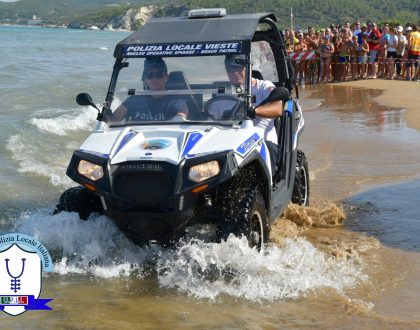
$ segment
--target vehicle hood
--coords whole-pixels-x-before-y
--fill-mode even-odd
[[[174,164],[178,164],[185,158],[192,158],[222,151],[234,150],[237,155],[241,157],[245,156],[246,151],[258,142],[261,138],[256,134],[247,129],[238,128],[210,127],[199,126],[193,127],[177,127],[176,129],[172,127],[143,126],[141,127],[127,127],[119,129],[113,129],[92,133],[82,145],[79,150],[80,151],[109,158],[111,164],[117,164],[122,162],[144,160],[165,161]]]

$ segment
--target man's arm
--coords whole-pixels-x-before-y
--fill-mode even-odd
[[[176,101],[176,105],[175,106],[177,110],[176,116],[180,116],[186,119],[189,111],[187,103],[188,102],[184,99],[180,99]]]
[[[123,105],[120,105],[116,110],[111,116],[111,120],[112,122],[116,122],[121,121],[126,118],[128,111],[127,107]]]
[[[168,100],[165,101],[163,105],[161,104],[163,110],[166,114],[165,113],[165,118],[168,120],[184,120],[187,118],[188,114],[188,110],[187,100],[182,98],[172,98]]]
[[[256,108],[255,111],[256,116],[258,116],[266,118],[277,118],[281,116],[282,115],[283,105],[282,101],[273,101],[275,102],[270,102]]]
[[[188,108],[187,103],[184,103],[178,111],[176,115],[179,116],[180,116],[185,119],[187,118],[188,112]]]

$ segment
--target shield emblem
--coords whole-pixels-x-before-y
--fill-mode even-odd
[[[36,299],[38,298],[41,292],[42,282],[42,264],[39,255],[33,251],[26,251],[16,244],[14,244],[4,250],[0,251],[0,296],[32,296]],[[26,311],[25,306],[4,306],[4,312],[16,316]]]

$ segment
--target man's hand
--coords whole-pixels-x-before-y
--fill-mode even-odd
[[[186,121],[187,120],[185,116],[178,114],[173,117],[174,118],[169,119],[169,121],[174,122]]]
[[[256,115],[256,112],[254,107],[252,106],[251,105],[247,111],[247,116],[251,119],[255,119]]]

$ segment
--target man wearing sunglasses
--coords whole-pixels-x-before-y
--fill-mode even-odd
[[[139,95],[133,96],[124,101],[122,105],[116,110],[112,116],[112,121],[120,121],[124,119],[131,121],[155,121],[178,120],[185,120],[188,113],[187,101],[180,96],[164,95]],[[167,66],[164,60],[159,57],[151,57],[144,60],[144,69],[142,79],[145,90],[149,90],[153,92],[158,91],[165,91],[168,79]]]
[[[252,104],[254,111],[248,114],[253,120],[254,126],[261,137],[263,137],[269,150],[272,168],[274,173],[277,164],[278,154],[278,148],[277,144],[278,139],[273,119],[281,116],[283,108],[283,101],[278,101],[268,102],[263,105],[259,106],[263,101],[267,99],[271,92],[275,89],[275,85],[271,81],[265,80],[261,80],[252,78],[251,85],[251,93],[253,97]],[[225,67],[230,83],[235,86],[244,86],[246,78],[246,69],[245,65],[246,61],[246,57],[243,53],[239,55],[227,55],[225,58]]]

